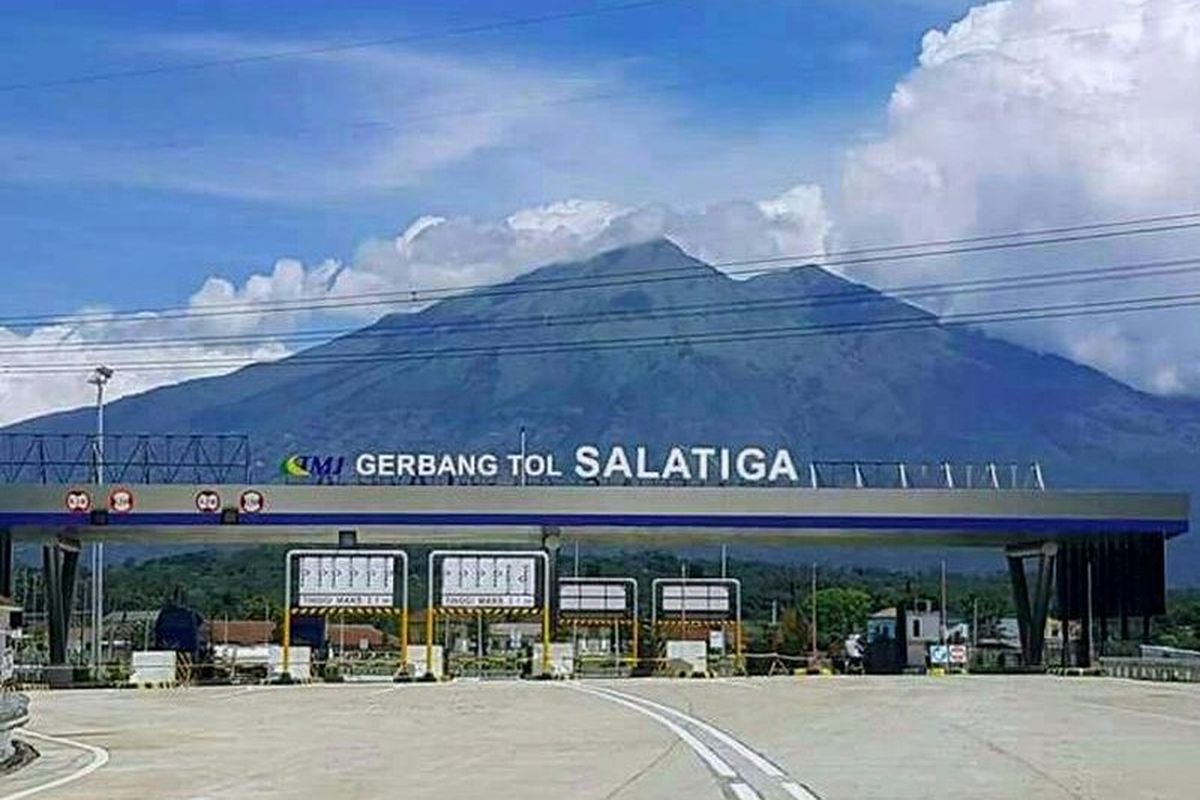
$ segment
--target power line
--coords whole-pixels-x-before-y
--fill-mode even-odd
[[[416,351],[398,351],[364,354],[296,355],[278,360],[248,364],[245,359],[224,358],[147,361],[118,365],[122,371],[157,371],[187,369],[233,369],[251,366],[281,368],[294,367],[390,364],[451,358],[495,357],[519,355],[540,355],[654,347],[673,347],[910,330],[925,328],[948,328],[1029,320],[1078,317],[1184,308],[1200,306],[1200,292],[1034,306],[946,315],[940,318],[914,308],[914,314],[882,320],[769,327],[682,334],[659,334],[643,336],[489,345]],[[33,365],[3,368],[4,374],[71,374],[91,367],[90,362],[66,365]]]
[[[199,308],[180,306],[60,315],[49,314],[0,317],[0,326],[23,327],[40,324],[75,324],[148,321],[186,318],[193,319],[275,313],[296,313],[380,306],[423,305],[453,296],[487,297],[611,287],[697,279],[697,265],[719,268],[726,275],[754,275],[792,266],[845,266],[902,261],[1031,247],[1050,246],[1116,238],[1160,234],[1200,228],[1200,211],[1113,221],[882,246],[830,252],[711,262],[645,270],[632,270],[601,280],[578,277],[518,279],[506,284],[480,284],[345,294],[333,298],[284,300],[256,304],[245,302],[211,304]]]
[[[317,342],[352,333],[356,341],[396,337],[402,335],[556,328],[607,322],[636,323],[655,320],[717,316],[731,313],[746,314],[874,303],[895,303],[898,298],[926,298],[1061,287],[1200,272],[1200,256],[1102,267],[1069,269],[1021,276],[1003,276],[875,289],[861,285],[838,291],[769,298],[662,306],[647,310],[616,309],[570,314],[519,315],[432,323],[419,317],[384,328],[345,328],[203,336],[152,337],[103,340],[98,342],[27,343],[0,346],[0,355],[19,356],[73,352],[111,352],[207,346],[233,346]]]
[[[177,73],[197,72],[217,68],[270,62],[374,47],[461,36],[579,19],[635,10],[672,3],[691,2],[691,0],[634,0],[636,1],[539,15],[504,19],[446,29],[438,32],[410,34],[309,47],[278,50],[274,52],[174,64],[98,72],[61,78],[0,85],[0,93],[12,93],[40,89],[58,88]]]

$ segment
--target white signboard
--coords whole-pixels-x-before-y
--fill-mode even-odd
[[[395,556],[389,555],[303,555],[299,557],[299,606],[306,608],[390,608],[395,606]]]
[[[950,663],[950,657],[949,648],[945,645],[931,645],[929,651],[931,663],[943,665]]]
[[[673,583],[662,585],[662,610],[670,612],[713,612],[728,613],[730,609],[730,586],[723,584],[693,583]]]
[[[445,556],[442,561],[441,606],[446,607],[473,608],[535,608],[536,563],[535,558],[482,555],[462,556]]]
[[[559,607],[561,611],[576,612],[623,612],[630,608],[628,594],[630,587],[627,583],[580,582],[565,580],[559,584]]]

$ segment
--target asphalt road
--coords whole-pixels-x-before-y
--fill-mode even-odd
[[[45,757],[0,783],[0,800],[28,797],[191,800],[237,798],[576,798],[675,798],[755,800],[900,800],[904,798],[1193,798],[1200,783],[1200,686],[1080,678],[959,676],[955,677],[799,678],[558,683],[464,682],[441,685],[333,685],[35,693],[30,730],[56,739],[31,739]]]

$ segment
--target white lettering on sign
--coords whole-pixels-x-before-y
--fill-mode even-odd
[[[636,480],[642,482],[799,483],[801,479],[791,452],[786,448],[773,449],[754,445],[736,448],[707,445],[676,445],[661,449],[644,446],[580,444],[573,449],[574,466],[564,468],[558,455],[544,452],[472,453],[432,452],[360,453],[354,460],[357,476],[365,478],[422,479],[462,481],[476,479],[560,478],[569,473],[579,480],[624,483]]]
[[[535,558],[483,555],[447,556],[442,559],[441,576],[441,606],[446,607],[489,608],[533,608],[536,604],[536,562]]]
[[[299,582],[299,607],[314,608],[342,607],[353,608],[387,608],[395,606],[395,557],[390,555],[337,555],[331,554],[303,555],[298,558]]]

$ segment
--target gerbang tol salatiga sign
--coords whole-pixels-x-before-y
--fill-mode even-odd
[[[787,448],[749,446],[737,448],[709,445],[672,446],[662,450],[643,446],[581,444],[575,447],[571,459],[564,461],[555,453],[435,452],[363,452],[353,458],[353,468],[358,477],[366,479],[421,478],[460,481],[474,479],[558,478],[617,483],[636,480],[641,482],[758,483],[800,483],[795,460]]]

